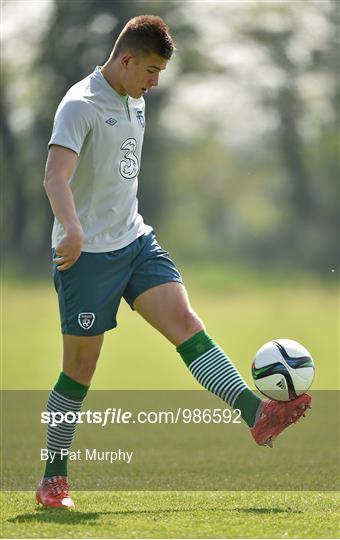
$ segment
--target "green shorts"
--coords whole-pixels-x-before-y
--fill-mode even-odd
[[[116,316],[122,296],[133,310],[134,300],[142,293],[149,289],[158,285],[170,282],[182,282],[181,275],[167,252],[160,247],[153,232],[138,238],[128,246],[112,252],[98,253],[82,252],[81,256],[71,268],[65,271],[59,271],[54,263],[53,270],[53,275],[55,287],[58,294],[62,333],[83,336],[92,336],[97,335],[117,326]]]

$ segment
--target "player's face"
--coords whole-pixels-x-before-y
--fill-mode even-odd
[[[129,55],[125,64],[124,75],[124,88],[128,95],[134,98],[139,98],[146,93],[153,87],[158,85],[160,72],[166,68],[168,60],[163,58],[156,54],[152,53],[151,54],[135,56]]]

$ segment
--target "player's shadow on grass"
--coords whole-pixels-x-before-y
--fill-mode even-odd
[[[242,508],[238,509],[239,512],[255,514],[268,514],[289,513],[303,513],[303,511],[301,510],[294,509],[287,507],[289,508],[276,508],[278,507],[270,508],[272,507],[266,508],[261,508],[253,507],[251,508]]]
[[[79,524],[85,521],[88,526],[96,525],[96,521],[101,515],[114,514],[114,512],[105,511],[101,512],[87,512],[69,511],[64,509],[52,508],[39,508],[34,512],[18,515],[14,518],[9,519],[8,522],[15,523],[30,523],[34,522],[43,523],[49,523],[53,522],[63,524]]]
[[[11,523],[30,523],[34,522],[45,523],[49,523],[53,522],[63,524],[81,524],[82,522],[86,522],[87,526],[95,526],[98,518],[104,515],[120,516],[135,514],[164,514],[175,513],[192,512],[192,509],[188,509],[178,508],[179,509],[141,510],[103,511],[93,512],[87,512],[69,511],[64,509],[52,508],[44,508],[38,507],[34,512],[18,515],[13,518],[6,520]],[[213,511],[218,509],[210,509]]]
[[[148,514],[166,514],[175,513],[192,512],[194,509],[186,509],[180,508],[176,509],[142,510],[125,510],[109,511],[87,512],[69,511],[64,509],[52,508],[44,508],[38,507],[34,512],[19,515],[6,521],[13,523],[28,523],[32,522],[47,523],[53,522],[63,524],[72,524],[81,523],[85,520],[87,525],[96,525],[96,520],[101,516],[105,515],[122,516]],[[211,511],[221,511],[223,508],[212,508]]]
[[[122,516],[126,515],[157,514],[164,514],[192,512],[196,510],[195,508],[180,508],[149,510],[128,510],[89,512],[68,511],[64,509],[42,508],[38,508],[35,512],[22,514],[8,520],[8,522],[15,523],[27,523],[32,522],[49,523],[53,522],[63,524],[74,524],[81,523],[85,521],[88,526],[92,526],[96,525],[96,521],[100,516],[105,515]],[[209,508],[209,512],[233,512],[237,511],[241,513],[262,514],[293,513],[302,513],[302,511],[289,508],[259,508],[255,507],[249,508],[225,508],[223,505],[215,508]]]
[[[304,513],[300,510],[297,510],[289,508],[258,508],[254,507],[250,508],[227,508],[223,505],[216,507],[207,507],[208,512],[238,512],[259,514],[292,513]],[[127,510],[112,512],[116,515],[143,514],[166,514],[175,513],[194,512],[202,509],[196,508],[179,508],[177,509],[143,510]]]

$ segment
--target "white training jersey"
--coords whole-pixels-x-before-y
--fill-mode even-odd
[[[78,154],[77,164],[69,183],[73,194],[77,213],[84,232],[83,251],[90,252],[103,252],[112,251],[125,247],[141,235],[153,229],[145,225],[141,216],[138,212],[137,189],[145,122],[145,103],[143,98],[136,99],[118,94],[109,84],[101,73],[100,66],[93,73],[70,88],[60,103],[55,116],[52,134],[49,145],[55,144],[71,149]],[[64,234],[63,226],[55,219],[52,234],[52,247],[56,247]]]

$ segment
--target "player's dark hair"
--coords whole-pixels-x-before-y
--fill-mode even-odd
[[[151,15],[142,15],[133,18],[128,22],[120,34],[116,42],[113,52],[114,59],[123,51],[130,50],[136,53],[146,53],[144,54],[154,53],[166,59],[170,59],[175,49],[173,41],[166,24],[160,17]]]

